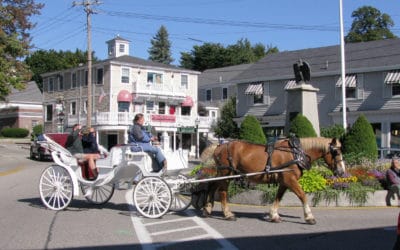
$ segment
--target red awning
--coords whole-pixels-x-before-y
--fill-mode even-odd
[[[181,106],[186,107],[192,107],[193,105],[193,101],[192,97],[188,96],[187,96],[185,100],[182,102]]]
[[[132,95],[129,91],[125,90],[121,90],[118,94],[117,99],[118,102],[132,102],[132,99],[133,101]]]

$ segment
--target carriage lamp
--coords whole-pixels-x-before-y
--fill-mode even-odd
[[[199,157],[199,128],[200,120],[198,116],[195,120],[196,132],[196,159],[200,158]]]

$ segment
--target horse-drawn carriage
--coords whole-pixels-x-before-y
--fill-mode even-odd
[[[89,180],[90,172],[85,164],[73,157],[69,151],[48,136],[44,135],[45,140],[42,144],[50,150],[55,164],[48,167],[43,171],[40,178],[39,189],[41,200],[46,207],[53,210],[61,210],[68,207],[74,196],[79,196],[81,190],[83,194],[87,194],[88,189],[92,190],[89,195],[84,196],[90,203],[99,205],[104,204],[110,200],[116,187],[126,185],[129,187],[135,183],[135,188],[133,196],[136,208],[144,217],[155,218],[160,217],[170,210],[173,211],[180,211],[186,209],[190,204],[191,200],[191,196],[185,187],[187,179],[185,175],[179,174],[179,169],[183,169],[188,167],[188,161],[182,151],[177,151],[171,154],[165,154],[168,161],[172,162],[177,170],[170,170],[175,175],[169,176],[163,176],[162,172],[152,172],[152,164],[156,164],[148,153],[144,152],[132,152],[129,145],[119,146],[115,146],[108,152],[101,146],[101,153],[102,157],[95,162],[99,172],[96,180]]]
[[[227,219],[234,217],[227,204],[227,189],[230,179],[247,178],[251,181],[261,183],[267,183],[273,181],[279,184],[278,192],[275,200],[270,209],[271,221],[280,222],[278,211],[279,203],[288,188],[298,196],[302,203],[306,222],[314,224],[315,220],[307,203],[307,199],[304,192],[298,182],[304,167],[311,167],[311,163],[319,158],[323,158],[330,169],[339,173],[345,172],[340,142],[335,139],[321,138],[308,138],[297,140],[296,145],[289,139],[278,141],[269,147],[259,144],[254,144],[242,141],[235,141],[213,147],[208,148],[215,164],[216,175],[210,178],[201,179],[189,178],[178,171],[172,174],[165,175],[151,172],[153,162],[150,156],[144,152],[132,152],[129,145],[113,147],[110,152],[105,152],[106,156],[96,162],[99,174],[96,180],[87,180],[84,170],[70,152],[47,136],[46,146],[52,151],[52,156],[55,164],[45,169],[41,175],[39,187],[41,199],[45,206],[53,210],[61,210],[67,207],[75,196],[79,196],[79,190],[85,193],[87,189],[92,189],[91,194],[84,197],[93,204],[103,204],[110,200],[114,192],[115,186],[126,183],[135,185],[133,196],[134,205],[140,214],[149,218],[156,218],[160,217],[169,211],[183,211],[192,204],[192,186],[201,183],[209,183],[206,196],[204,201],[203,214],[210,216],[216,190],[220,192],[221,204],[224,215]],[[181,152],[165,158],[170,162],[181,165],[180,169],[188,167],[188,161]]]

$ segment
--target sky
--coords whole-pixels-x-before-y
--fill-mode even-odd
[[[277,1],[253,0],[153,0],[140,1],[132,0],[99,0],[100,4],[91,6],[94,12],[91,16],[91,24],[92,49],[98,59],[107,59],[107,47],[106,42],[114,38],[118,35],[130,41],[130,55],[145,59],[149,57],[148,51],[151,46],[151,42],[162,24],[168,31],[174,65],[179,65],[181,52],[190,53],[195,45],[200,46],[204,43],[219,43],[225,47],[231,45],[236,44],[238,40],[246,38],[254,45],[260,43],[266,46],[276,47],[281,51],[288,51],[334,45],[340,44],[340,33],[339,0],[281,0]],[[34,0],[45,5],[40,14],[30,19],[37,25],[31,32],[34,49],[73,51],[77,49],[87,51],[86,13],[82,5],[73,5],[73,0]],[[350,28],[353,20],[351,16],[352,12],[362,6],[371,6],[390,16],[396,25],[390,29],[396,36],[400,37],[400,0],[343,0],[343,12],[344,30],[345,36]],[[75,0],[76,4],[89,1],[87,0]]]

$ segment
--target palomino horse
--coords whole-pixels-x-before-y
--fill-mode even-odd
[[[306,222],[310,224],[315,224],[316,222],[307,201],[307,198],[298,181],[302,174],[303,168],[307,169],[311,167],[311,163],[319,158],[323,158],[330,169],[336,174],[342,175],[345,171],[345,166],[342,158],[341,145],[338,140],[329,138],[317,137],[319,138],[303,138],[295,140],[285,139],[276,142],[267,148],[265,145],[251,143],[243,141],[233,141],[219,145],[215,149],[213,155],[215,163],[217,167],[218,176],[226,176],[236,174],[254,173],[271,170],[273,172],[248,177],[249,181],[253,183],[278,183],[279,185],[276,197],[270,209],[270,221],[275,222],[282,222],[278,212],[279,204],[286,190],[289,189],[296,194],[303,204],[304,216]],[[222,210],[226,219],[235,219],[234,215],[230,210],[227,203],[227,191],[230,180],[220,180],[208,183],[208,193],[206,203],[202,215],[207,216],[211,215],[214,199],[215,192],[219,190]],[[273,170],[286,170],[274,173]]]

